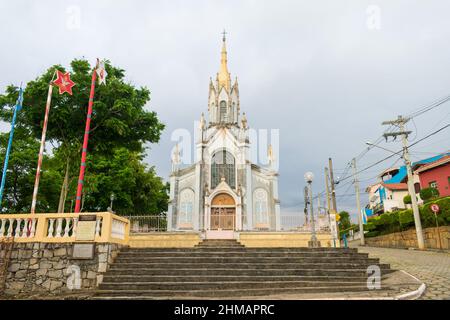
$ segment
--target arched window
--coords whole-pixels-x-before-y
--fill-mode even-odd
[[[260,226],[261,227],[269,227],[269,221],[268,202],[268,198],[267,191],[261,188],[259,188],[255,190],[254,195],[254,205],[256,217],[256,227]]]
[[[180,193],[180,204],[179,208],[180,208],[178,223],[179,228],[193,227],[192,226],[193,203],[194,201],[194,194],[193,190],[189,189],[183,189]]]
[[[212,157],[211,162],[211,187],[214,189],[220,182],[222,177],[224,177],[226,182],[231,188],[235,188],[235,160],[232,154],[224,150],[220,150],[215,153]]]
[[[226,102],[222,100],[220,103],[220,122],[226,122],[227,120],[227,107]]]

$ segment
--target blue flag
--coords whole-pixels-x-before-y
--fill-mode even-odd
[[[368,217],[372,216],[373,215],[373,211],[372,209],[364,208],[361,211],[361,212],[363,224],[367,224]]]
[[[11,150],[12,142],[14,133],[14,129],[17,115],[17,112],[21,110],[22,109],[23,97],[23,91],[22,87],[20,87],[19,92],[19,94],[14,110],[13,118],[11,124],[11,130],[10,132],[8,144],[5,157],[3,170],[1,183],[0,186],[0,210],[2,206],[2,201],[5,184],[9,157]]]

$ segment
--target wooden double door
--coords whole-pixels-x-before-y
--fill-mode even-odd
[[[213,200],[211,204],[210,227],[211,230],[235,230],[236,209],[234,199],[230,195],[226,194],[218,194]]]

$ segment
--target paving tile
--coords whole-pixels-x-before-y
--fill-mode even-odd
[[[427,290],[421,299],[450,299],[450,253],[446,252],[436,252],[387,248],[367,247],[357,247],[360,252],[369,253],[369,257],[373,257],[380,258],[380,263],[390,263],[392,268],[404,270],[422,281],[427,285]]]

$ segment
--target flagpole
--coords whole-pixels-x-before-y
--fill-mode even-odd
[[[0,189],[0,211],[2,207],[2,201],[5,184],[8,165],[10,153],[12,145],[13,138],[16,119],[17,115],[17,111],[18,111],[22,108],[23,90],[21,87],[19,90],[19,96],[17,102],[15,106],[11,125],[11,129],[7,148],[5,158]]]
[[[92,75],[90,94],[89,99],[88,106],[88,110],[84,135],[84,140],[82,149],[82,153],[80,169],[78,184],[77,189],[75,210],[74,213],[79,213],[81,208],[81,199],[84,180],[84,177],[86,165],[86,160],[88,143],[90,126],[91,119],[92,113],[93,101],[95,90],[95,83],[97,75],[98,59],[97,64],[95,69],[93,70]]]
[[[31,210],[31,214],[34,214],[35,212],[37,197],[38,190],[40,177],[40,173],[45,145],[47,127],[48,119],[49,114],[53,88],[52,84],[52,80],[49,85],[46,107],[42,133],[41,142],[38,159],[38,163],[37,168],[34,188],[33,192]]]

